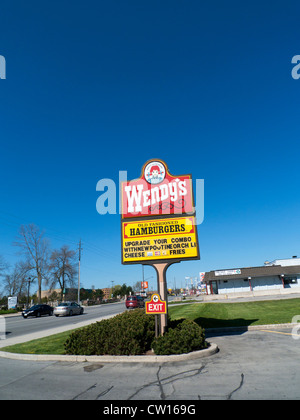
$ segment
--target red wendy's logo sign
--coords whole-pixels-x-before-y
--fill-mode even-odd
[[[143,166],[141,177],[135,180],[122,182],[122,218],[139,217],[143,216],[158,215],[183,214],[190,214],[194,213],[194,206],[192,190],[192,182],[191,175],[184,175],[174,176],[169,173],[166,163],[160,160],[150,160]]]

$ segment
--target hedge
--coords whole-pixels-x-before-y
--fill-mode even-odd
[[[170,326],[165,334],[155,339],[152,344],[153,349],[157,355],[166,355],[188,353],[197,350],[203,349],[207,347],[207,344],[205,340],[205,330],[193,321],[185,319],[187,320],[179,320],[174,324]]]
[[[189,320],[183,320],[169,321],[169,326],[167,332],[161,337],[155,338],[155,317],[152,315],[146,315],[143,309],[134,309],[136,310],[127,311],[110,319],[97,322],[81,329],[73,331],[64,346],[66,354],[81,355],[140,355],[153,348],[157,355],[179,354],[201,349],[207,347],[205,340],[204,330],[194,322]]]
[[[65,344],[65,354],[71,354],[78,355],[82,354],[87,355],[135,355],[142,354],[151,348],[151,344],[154,338],[155,332],[155,320],[154,316],[150,316],[145,314],[143,309],[135,309],[137,310],[127,311],[110,319],[100,321],[84,328],[73,332]]]

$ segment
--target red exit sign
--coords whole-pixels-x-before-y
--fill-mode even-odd
[[[158,294],[154,294],[151,296],[151,300],[146,302],[146,307],[145,305],[146,310],[146,314],[166,314],[167,312],[167,306],[166,301],[163,301],[161,300],[159,295]]]

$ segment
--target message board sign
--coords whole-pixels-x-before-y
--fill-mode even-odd
[[[15,309],[17,307],[17,303],[18,299],[17,296],[12,296],[14,297],[8,297],[8,309]]]
[[[122,196],[121,200],[122,204],[122,218],[142,217],[162,215],[187,214],[194,214],[194,206],[192,190],[192,182],[191,175],[184,175],[174,176],[169,173],[166,163],[160,160],[150,160],[143,167],[141,177],[135,180],[123,182],[121,186]]]
[[[176,260],[199,259],[199,251],[196,228],[195,219],[193,216],[189,217],[181,217],[154,219],[148,219],[136,221],[124,221],[122,224],[122,263],[125,264],[141,263],[145,261]]]

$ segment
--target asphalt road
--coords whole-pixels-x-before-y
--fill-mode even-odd
[[[0,358],[0,400],[46,400],[102,400],[103,402],[111,400],[126,400],[132,404],[137,400],[214,400],[218,399],[231,400],[252,399],[259,400],[270,399],[283,400],[300,399],[300,330],[293,334],[291,328],[280,329],[268,328],[264,331],[253,331],[221,334],[216,332],[208,334],[208,341],[216,343],[220,350],[217,354],[203,359],[172,363],[129,363],[53,362],[38,362],[4,359]],[[85,320],[93,320],[125,311],[125,304],[121,303],[93,308],[87,308],[85,315],[59,318],[49,317],[26,319],[19,317],[6,318],[8,335],[20,336],[37,331],[42,331],[64,325],[75,326]]]
[[[174,401],[191,400],[262,400],[266,399],[283,400],[300,399],[300,340],[294,340],[290,329],[274,331],[253,331],[209,337],[209,341],[216,343],[220,350],[217,354],[197,360],[172,363],[126,363],[56,362],[52,361],[38,362],[4,359],[0,359],[0,400],[102,400],[103,404],[108,405],[110,400],[126,400],[125,405],[133,404],[138,400]],[[97,406],[97,415],[101,414],[101,403]]]
[[[61,317],[50,316],[46,315],[39,318],[31,317],[24,319],[21,315],[17,316],[7,317],[5,318],[6,328],[6,336],[7,340],[2,340],[1,344],[8,343],[12,339],[24,335],[37,333],[46,331],[52,329],[67,326],[73,326],[75,329],[77,324],[88,321],[94,322],[101,317],[119,314],[125,310],[125,305],[123,301],[122,303],[108,304],[84,308],[84,313],[81,315],[77,315]]]

